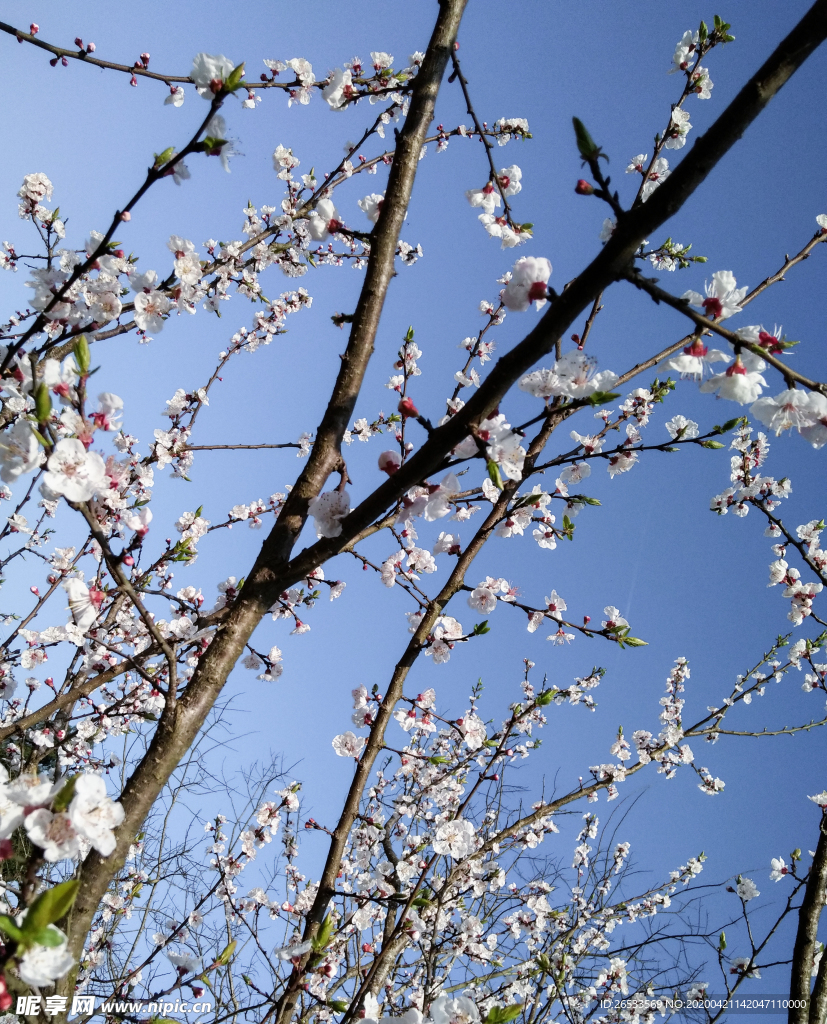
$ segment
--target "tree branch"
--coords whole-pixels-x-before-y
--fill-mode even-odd
[[[259,556],[245,586],[245,598],[236,603],[172,712],[163,716],[145,756],[128,781],[121,798],[126,817],[118,832],[116,851],[105,859],[94,851],[86,858],[80,873],[80,885],[72,913],[69,946],[77,957],[95,912],[112,876],[120,869],[133,838],[169,776],[198,733],[253,630],[281,590],[279,567],[287,561],[292,547],[307,518],[309,501],[319,492],[340,461],[340,442],[349,422],[371,354],[384,301],[392,276],[399,232],[409,204],[421,148],[433,115],[436,97],[467,0],[444,0],[421,70],[417,76],[408,116],[400,133],[382,210],[377,224],[366,274],[349,339],[329,405],[318,429],[313,450]],[[71,992],[72,974],[67,980]]]
[[[822,983],[819,993],[821,1008],[819,1013],[818,1001],[814,998],[808,1014],[811,979],[819,920],[827,895],[827,816],[823,815],[819,825],[819,839],[808,876],[803,900],[799,912],[799,921],[793,953],[793,960],[791,970],[789,1024],[821,1024],[824,1019],[824,1012],[827,1008],[827,986],[823,977],[819,979]]]

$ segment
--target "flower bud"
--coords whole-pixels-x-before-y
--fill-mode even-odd
[[[87,375],[90,367],[90,356],[88,340],[85,334],[81,334],[77,339],[73,348],[73,353],[78,370],[81,377]]]
[[[594,187],[587,181],[583,179],[579,179],[576,184],[575,191],[577,194],[584,195],[593,195],[595,191]]]
[[[39,25],[36,23],[30,23],[30,33],[35,36],[39,31]]]
[[[44,424],[50,419],[51,413],[51,399],[48,388],[42,381],[38,385],[35,394],[35,412],[38,424]]]
[[[378,466],[380,470],[386,473],[390,476],[394,474],[401,466],[401,457],[399,453],[393,450],[389,450],[381,453],[378,460]]]
[[[411,398],[405,397],[399,402],[398,411],[404,418],[413,417],[419,417],[419,412]]]

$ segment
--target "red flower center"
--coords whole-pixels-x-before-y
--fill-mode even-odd
[[[704,300],[702,304],[707,313],[708,316],[713,319],[721,317],[723,309],[720,299],[716,297],[712,297]]]

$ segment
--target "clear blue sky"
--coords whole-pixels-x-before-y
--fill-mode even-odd
[[[625,163],[650,148],[681,85],[666,74],[680,34],[717,12],[731,22],[737,41],[709,58],[714,98],[688,102],[695,139],[809,6],[733,0],[719,10],[697,2],[498,3],[471,0],[460,35],[463,64],[481,117],[527,116],[535,139],[499,150],[503,166],[517,162],[524,174],[516,215],[535,224],[535,242],[507,253],[485,236],[463,194],[487,180],[480,146],[452,141],[446,153],[423,160],[402,238],[424,248],[425,258],[394,280],[357,415],[372,418],[393,405],[383,385],[409,323],[424,353],[414,395],[423,413],[436,417],[460,362],[457,345],[480,326],[477,303],[497,296],[496,280],[520,254],[550,257],[558,289],[595,255],[604,210],[572,189],[581,172],[569,120],[579,115],[612,159],[609,167],[624,200],[633,194]],[[568,789],[592,765],[606,760],[618,725],[656,731],[659,699],[673,659],[685,654],[693,666],[686,718],[698,719],[787,627],[788,603],[765,586],[771,553],[758,518],[715,517],[707,503],[730,482],[727,451],[646,456],[632,472],[613,481],[597,466],[586,490],[604,503],[578,517],[575,543],[540,553],[530,538],[493,542],[468,579],[505,575],[536,605],[555,587],[575,613],[598,618],[604,605],[616,604],[650,646],[629,652],[582,638],[564,650],[526,632],[524,616],[498,608],[488,637],[457,650],[446,667],[420,658],[407,688],[412,693],[434,685],[442,712],[462,713],[470,686],[482,676],[488,717],[497,718],[516,696],[524,656],[562,685],[599,663],[608,669],[596,715],[562,707],[551,714],[543,748],[524,775]],[[50,175],[74,245],[105,224],[140,180],[153,153],[186,140],[206,108],[190,91],[181,110],[162,105],[165,86],[79,66],[49,68],[46,56],[3,36],[5,156],[0,168],[4,237],[24,250],[30,229],[16,219],[15,194],[28,171]],[[400,2],[296,5],[250,0],[244,4],[86,1],[81,7],[6,0],[3,18],[24,27],[39,21],[42,38],[68,45],[77,34],[96,43],[98,56],[128,63],[149,50],[152,69],[187,74],[195,52],[224,53],[257,74],[263,58],[307,57],[318,75],[372,49],[393,52],[398,63],[427,43],[436,4]],[[286,669],[280,682],[265,685],[240,668],[233,678],[244,739],[227,758],[241,764],[250,751],[280,750],[305,783],[306,813],[330,824],[350,769],[331,751],[330,737],[350,727],[350,689],[361,683],[383,687],[406,640],[405,597],[343,558],[325,571],[348,582],[343,599],[310,612],[311,634],[290,638],[283,623],[261,625],[255,646],[281,645]],[[660,876],[705,848],[711,877],[747,872],[768,892],[769,859],[815,843],[817,814],[804,796],[825,787],[825,737],[818,732],[774,740],[731,740],[695,754],[727,787],[715,800],[701,794],[688,770],[671,782],[645,772],[621,789],[622,797],[643,794],[624,827],[641,867]],[[813,115],[822,108],[827,51],[810,59],[664,232],[710,257],[707,266],[662,276],[662,284],[679,294],[722,268],[752,287],[811,237],[818,213],[827,212],[827,142]],[[281,202],[270,154],[279,143],[293,148],[305,171],[333,166],[375,108],[331,114],[318,96],[304,109],[271,92],[255,112],[228,101],[224,113],[240,153],[227,176],[217,161],[189,159],[193,177],[179,189],[167,180],[150,193],[121,234],[124,248],[140,253],[142,269],[168,267],[167,237],[239,239],[244,205]],[[292,441],[317,424],[345,342],[328,317],[354,305],[362,274],[325,267],[300,281],[314,296],[313,310],[291,318],[289,334],[253,356],[237,360],[200,418],[195,443]],[[149,347],[126,337],[96,348],[100,386],[125,398],[125,425],[146,446],[174,389],[201,386],[233,331],[250,320],[253,309],[236,297],[220,321],[203,313],[171,322]],[[283,490],[299,469],[294,452],[198,455],[190,483],[158,479],[150,543],[170,534],[175,517],[199,505],[214,523],[233,505]],[[602,367],[619,372],[686,333],[682,319],[621,284],[609,291],[590,344]],[[819,251],[737,321],[777,323],[801,343],[793,364],[823,380],[825,252]],[[775,440],[766,472],[792,477],[795,493],[781,511],[792,526],[824,515],[824,458],[796,436]],[[200,584],[211,601],[217,579],[247,572],[262,534],[240,526],[202,543],[199,563],[175,576],[180,585]],[[777,726],[824,716],[823,696],[802,694],[797,673],[737,716],[741,728]],[[708,426],[741,412],[685,383],[653,420],[646,439],[665,441],[664,420],[680,412]],[[385,445],[378,438],[347,453],[355,499],[379,482],[374,460]],[[355,201],[383,187],[383,173],[342,188],[336,201],[350,225],[365,226]],[[444,85],[436,118],[448,128],[467,121],[457,86]],[[537,315],[512,314],[495,336],[500,352],[521,338]],[[22,273],[0,277],[4,310],[25,304]],[[513,423],[538,409],[521,393],[504,406]],[[384,539],[366,549],[380,560],[393,552]],[[291,286],[272,270],[267,295]],[[454,613],[468,627],[477,617],[462,603]],[[571,426],[585,432],[592,423],[586,414]]]

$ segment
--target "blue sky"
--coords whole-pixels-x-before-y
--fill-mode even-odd
[[[605,665],[597,714],[562,707],[551,714],[543,748],[522,774],[536,786],[542,778],[566,791],[591,765],[605,760],[618,726],[655,730],[665,678],[676,656],[689,657],[688,720],[699,718],[789,625],[779,589],[766,589],[769,543],[755,514],[742,521],[709,513],[709,498],[729,485],[729,454],[694,450],[645,456],[631,473],[613,480],[596,467],[586,490],[603,504],[579,515],[574,543],[541,553],[530,538],[492,542],[472,569],[469,583],[490,573],[514,581],[533,605],[556,587],[574,615],[599,617],[604,605],[616,604],[650,646],[629,652],[582,638],[563,650],[526,631],[523,615],[499,607],[486,637],[458,649],[445,667],[420,658],[407,692],[436,687],[441,712],[459,715],[475,680],[484,679],[486,716],[496,719],[515,698],[525,656],[556,684]],[[483,185],[488,173],[478,144],[453,140],[445,153],[423,159],[402,238],[422,245],[426,257],[394,279],[357,414],[371,419],[394,404],[383,386],[409,323],[423,352],[413,397],[424,414],[437,418],[461,361],[457,344],[480,328],[479,301],[497,297],[497,280],[519,254],[549,257],[558,289],[594,257],[605,209],[572,190],[580,171],[570,119],[579,115],[611,158],[610,171],[624,201],[631,201],[636,183],[622,172],[632,155],[650,150],[681,84],[667,73],[675,42],[716,10],[694,0],[672,5],[649,2],[503,5],[471,1],[460,34],[462,64],[481,118],[527,117],[535,138],[497,151],[503,165],[520,164],[524,188],[514,202],[517,217],[535,223],[535,240],[517,252],[504,252],[479,226],[463,191]],[[191,91],[181,109],[162,105],[166,87],[87,67],[50,68],[45,55],[3,37],[6,148],[0,171],[4,237],[25,251],[30,229],[17,220],[14,196],[25,173],[43,170],[50,176],[74,246],[105,224],[140,181],[153,153],[186,140],[206,108]],[[149,50],[152,69],[186,75],[196,52],[224,53],[257,74],[263,58],[307,57],[318,75],[374,48],[403,59],[427,43],[436,4],[399,2],[295,5],[250,0],[241,6],[86,1],[81,8],[6,0],[3,18],[23,27],[37,20],[44,39],[69,46],[76,35],[96,43],[98,56],[127,63]],[[305,782],[306,812],[330,824],[349,772],[330,747],[330,738],[349,727],[351,688],[361,683],[383,689],[406,639],[406,598],[343,557],[325,571],[349,584],[337,604],[321,603],[307,616],[312,632],[289,638],[283,623],[264,623],[254,639],[259,649],[280,644],[286,661],[283,679],[268,685],[239,668],[232,679],[243,737],[229,759],[279,750]],[[696,757],[727,782],[725,794],[710,800],[687,771],[671,782],[644,772],[622,790],[623,797],[643,793],[627,824],[641,866],[660,875],[705,848],[711,877],[750,871],[765,891],[770,858],[815,843],[816,813],[804,796],[824,788],[825,739],[818,731],[790,738],[723,741]],[[656,240],[670,235],[710,258],[706,265],[662,277],[662,285],[679,294],[724,268],[752,287],[807,241],[827,206],[824,171],[827,145],[812,116],[820,107],[827,56],[822,50],[810,60]],[[141,254],[140,269],[168,267],[167,237],[240,239],[243,206],[281,203],[270,154],[278,143],[292,148],[305,171],[335,166],[347,140],[358,137],[374,107],[332,115],[318,95],[306,109],[270,92],[255,112],[228,101],[223,110],[239,153],[228,176],[215,160],[189,158],[193,178],[178,189],[169,179],[150,191],[120,235],[124,248]],[[361,272],[323,267],[299,281],[314,297],[313,309],[290,317],[290,333],[266,349],[235,360],[200,418],[194,443],[292,441],[318,423],[345,339],[328,318],[355,305]],[[95,347],[99,386],[125,398],[125,426],[146,445],[174,389],[200,387],[235,329],[250,322],[254,307],[235,297],[219,320],[204,313],[171,321],[148,347],[124,337]],[[200,506],[214,523],[233,505],[285,489],[299,469],[295,453],[200,453],[189,483],[158,478],[150,543],[169,535],[176,516]],[[711,54],[712,100],[689,100],[693,138],[704,130],[807,8],[807,4],[734,1],[717,11],[732,23],[737,42]],[[681,316],[618,284],[607,295],[589,344],[602,368],[623,371],[687,332]],[[818,251],[737,322],[779,324],[801,342],[794,367],[823,380],[825,252]],[[795,436],[774,440],[766,472],[793,478],[794,494],[781,511],[792,526],[824,515],[824,457]],[[177,583],[201,585],[211,601],[217,580],[246,574],[263,534],[239,526],[202,543],[198,564],[177,572]],[[823,696],[802,693],[797,672],[739,714],[737,728],[777,727],[824,716]],[[742,411],[683,382],[645,434],[647,441],[665,441],[663,421],[680,412],[708,427]],[[385,445],[378,438],[347,451],[355,499],[379,483],[374,460]],[[355,202],[385,184],[382,172],[347,183],[335,200],[349,225],[367,227]],[[445,83],[436,118],[448,128],[468,121],[458,88]],[[537,319],[533,312],[510,315],[494,335],[500,352],[517,342]],[[0,278],[4,310],[23,307],[23,271]],[[514,423],[538,411],[536,401],[518,393],[503,406]],[[384,539],[364,549],[380,560],[393,552]],[[270,270],[267,295],[292,285]],[[478,617],[461,603],[454,613],[469,628]],[[570,426],[585,433],[592,422],[586,412]],[[567,434],[548,451],[566,450]]]

